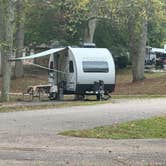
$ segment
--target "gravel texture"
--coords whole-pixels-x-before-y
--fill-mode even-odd
[[[166,166],[166,139],[126,140],[98,139],[89,139],[66,137],[57,135],[58,132],[71,129],[79,129],[92,128],[98,126],[107,125],[138,119],[142,119],[162,115],[166,115],[166,106],[165,108],[166,99],[162,98],[160,99],[142,99],[120,100],[116,100],[112,103],[92,106],[81,106],[66,108],[59,108],[44,110],[18,112],[0,113],[0,165],[4,166],[23,165],[33,166],[44,165],[74,165],[78,166],[83,165],[103,166],[118,165],[159,165]]]

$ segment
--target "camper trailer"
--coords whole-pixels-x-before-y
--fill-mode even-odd
[[[21,58],[17,58],[17,60],[33,58],[45,56],[50,55],[48,68],[49,70],[49,77],[48,79],[51,86],[50,91],[50,99],[55,99],[59,96],[60,100],[64,94],[74,94],[78,97],[83,97],[86,95],[96,95],[99,100],[103,95],[108,95],[114,91],[115,85],[115,66],[113,58],[111,54],[108,49],[102,48],[78,48],[66,47],[68,48],[53,49],[27,57]]]
[[[145,67],[147,67],[149,65],[156,65],[154,66],[166,69],[166,45],[164,45],[164,48],[158,48],[148,47],[147,45],[146,49],[145,62]]]
[[[115,84],[115,66],[114,61],[111,54],[107,49],[101,48],[76,48],[68,47],[68,48],[64,50],[50,56],[49,64],[49,68],[51,69],[55,69],[58,71],[50,70],[49,77],[49,79],[51,84],[56,85],[62,88],[63,88],[63,93],[66,94],[76,94],[82,96],[86,95],[87,94],[94,94],[98,95],[98,93],[108,94],[112,92],[114,90]]]

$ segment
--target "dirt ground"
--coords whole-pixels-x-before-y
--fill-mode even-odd
[[[116,86],[115,90],[114,95],[166,95],[166,73],[153,73],[145,74],[146,78],[145,80],[134,83],[132,83],[132,79],[131,70],[127,69],[117,71],[116,76]],[[17,93],[21,92],[25,92],[28,86],[32,85],[47,84],[48,82],[48,72],[49,71],[38,68],[31,66],[25,66],[24,69],[25,73],[23,78],[13,79],[11,81],[11,92],[15,92]],[[1,86],[1,77],[0,79],[0,88]]]
[[[122,83],[117,83],[116,86],[115,92],[112,94],[119,95],[166,95],[166,75],[156,78],[148,78],[142,81],[141,81],[134,83],[130,82],[130,81]]]

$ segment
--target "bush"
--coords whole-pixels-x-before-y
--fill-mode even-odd
[[[118,56],[120,57],[115,57],[115,62],[116,68],[120,68],[121,69],[125,68],[128,64],[128,58],[125,56]]]

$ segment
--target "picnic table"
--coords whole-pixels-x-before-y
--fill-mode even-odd
[[[40,85],[28,86],[26,91],[27,92],[23,93],[23,97],[26,95],[28,95],[32,97],[32,101],[34,97],[39,97],[39,101],[42,94],[45,94],[49,95],[51,86],[50,84],[46,84],[44,85]]]

